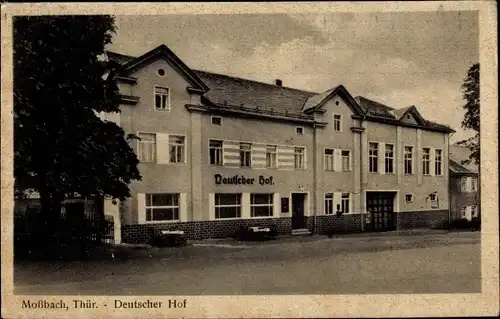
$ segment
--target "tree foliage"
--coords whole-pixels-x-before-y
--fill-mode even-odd
[[[26,189],[33,189],[41,195],[42,213],[59,215],[61,200],[76,193],[82,196],[108,196],[122,200],[130,196],[129,185],[132,181],[141,179],[137,166],[138,160],[121,128],[116,123],[100,120],[97,112],[120,112],[118,88],[113,75],[117,68],[100,58],[104,53],[105,46],[110,43],[115,29],[113,16],[32,16],[28,17],[15,17],[14,22],[14,171],[16,195],[22,195]]]
[[[468,163],[473,162],[478,166],[480,162],[480,143],[479,145],[480,137],[480,71],[479,62],[471,66],[462,86],[463,99],[467,102],[463,106],[466,112],[462,121],[462,127],[466,129],[471,129],[476,132],[474,136],[466,140],[463,140],[457,143],[458,144],[467,146],[471,151],[469,159],[463,162]]]

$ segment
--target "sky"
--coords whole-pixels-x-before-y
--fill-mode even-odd
[[[450,126],[457,131],[451,138],[453,142],[473,136],[473,132],[462,130],[461,125],[464,102],[460,88],[470,66],[479,61],[479,40],[478,13],[473,11],[439,11],[435,12],[377,12],[306,14],[293,15],[279,14],[169,15],[147,16],[116,16],[117,31],[109,50],[129,55],[138,56],[162,44],[166,45],[191,68],[235,76],[273,84],[275,79],[281,79],[284,86],[320,93],[341,83],[354,96],[361,95],[395,108],[400,108],[415,105],[424,118]]]

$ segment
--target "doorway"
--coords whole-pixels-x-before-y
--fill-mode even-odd
[[[305,209],[305,202],[306,194],[304,193],[292,193],[291,195],[292,223],[292,229],[302,229],[306,228],[305,215],[304,213]]]
[[[369,216],[371,220],[370,225],[366,230],[379,231],[390,231],[396,229],[396,220],[394,210],[394,202],[395,192],[367,192],[366,195],[367,212],[369,212]]]

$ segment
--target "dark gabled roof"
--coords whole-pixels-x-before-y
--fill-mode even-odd
[[[468,147],[460,145],[450,145],[449,148],[449,156],[450,160],[452,160],[465,168],[470,171],[474,173],[478,173],[478,166],[473,163],[466,164],[462,164],[463,161],[465,161],[469,160],[469,155],[470,157],[471,152]]]
[[[308,112],[320,109],[327,101],[337,94],[346,100],[348,105],[351,109],[355,115],[364,115],[364,113],[354,98],[348,92],[343,85],[339,85],[335,87],[316,95],[310,97],[305,103],[301,111]]]
[[[125,64],[125,63],[130,61],[133,59],[135,59],[135,57],[127,55],[125,55],[110,51],[105,51],[106,54],[110,60],[113,60],[119,63],[120,64]]]
[[[474,172],[468,169],[462,165],[451,159],[449,161],[449,168],[452,173],[457,174],[477,174],[477,172]]]
[[[383,104],[366,98],[361,96],[356,96],[354,99],[358,104],[363,111],[368,115],[370,115],[390,118],[393,119],[395,118],[393,114],[391,112],[395,109],[393,108]]]
[[[198,70],[193,70],[198,76],[205,83],[210,87],[210,91],[203,95],[211,102],[218,104],[238,107],[242,106],[262,109],[275,110],[279,112],[283,112],[300,113],[303,105],[308,98],[317,94],[316,93],[280,86],[219,74]]]

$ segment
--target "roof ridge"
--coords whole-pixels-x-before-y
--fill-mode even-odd
[[[110,53],[116,55],[129,58],[133,59],[138,57],[135,56],[127,55],[126,54],[118,53],[114,51],[109,50],[105,50],[105,53],[108,54]]]
[[[390,106],[384,104],[375,100],[359,95],[358,95],[353,99],[357,99],[359,98],[367,100],[373,103],[375,103],[385,108],[392,110],[396,110],[396,109]]]
[[[191,69],[195,72],[198,72],[216,75],[234,79],[241,80],[249,82],[256,83],[264,85],[273,87],[280,88],[297,91],[305,93],[314,94],[316,95],[321,93],[316,92],[308,91],[301,89],[293,88],[285,86],[277,86],[273,84],[268,83],[249,79],[237,76],[233,76],[225,74],[197,69]]]

